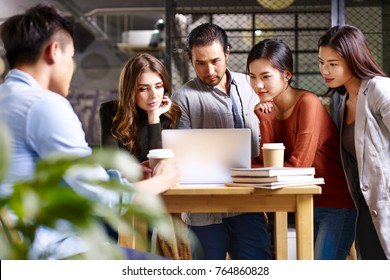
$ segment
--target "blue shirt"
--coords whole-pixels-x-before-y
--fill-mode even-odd
[[[13,69],[6,75],[4,84],[0,85],[0,121],[5,123],[11,131],[13,137],[11,162],[7,177],[0,187],[0,195],[6,195],[12,192],[12,184],[15,180],[28,179],[34,175],[35,165],[38,160],[47,156],[52,153],[58,152],[83,156],[91,155],[91,149],[86,141],[84,132],[81,123],[67,99],[60,95],[42,88],[34,78],[25,72]],[[62,231],[54,231],[43,227],[39,230],[30,258],[39,258],[43,250],[49,250],[50,254],[46,257],[55,259],[68,257],[87,250],[85,245],[73,232],[69,231],[67,225],[59,225]],[[98,180],[108,180],[110,176],[101,166],[93,169],[82,170],[78,173],[64,179],[76,192],[112,206],[118,204],[120,198],[117,193],[109,191],[98,186],[91,185],[81,182],[85,178],[92,178]]]
[[[5,78],[5,83],[0,86],[0,119],[11,129],[13,140],[13,146],[11,164],[8,176],[8,179],[12,181],[16,179],[28,179],[34,174],[34,170],[37,160],[57,151],[84,156],[91,155],[91,150],[86,141],[84,133],[80,122],[67,99],[60,95],[42,88],[35,79],[25,72],[18,70],[11,70]]]

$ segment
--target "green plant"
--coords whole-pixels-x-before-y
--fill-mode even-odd
[[[141,170],[138,163],[125,153],[117,150],[94,150],[91,156],[85,157],[80,157],[61,154],[54,154],[37,162],[34,176],[30,180],[13,182],[13,192],[5,197],[0,197],[0,209],[5,209],[16,216],[16,223],[8,223],[4,216],[0,216],[0,259],[27,259],[34,258],[45,259],[50,257],[50,252],[37,256],[31,255],[31,246],[35,239],[35,234],[40,227],[56,228],[60,223],[65,223],[84,240],[91,250],[74,258],[84,259],[122,259],[124,255],[118,246],[108,245],[115,243],[107,234],[102,225],[102,220],[114,228],[120,227],[127,234],[139,234],[126,222],[126,215],[134,215],[145,220],[151,227],[156,228],[159,234],[167,237],[172,234],[167,214],[163,204],[159,197],[146,194],[139,191],[131,184],[140,178]],[[136,203],[124,200],[113,208],[100,202],[79,194],[64,183],[63,176],[72,176],[75,172],[85,168],[95,168],[99,166],[117,169],[128,178],[132,179],[129,184],[122,184],[118,179],[102,180],[84,180],[85,183],[108,189],[122,196],[125,194],[137,197]],[[10,148],[11,138],[7,129],[0,124],[0,183],[4,180],[10,156]]]

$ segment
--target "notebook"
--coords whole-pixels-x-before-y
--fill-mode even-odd
[[[175,155],[175,161],[177,162],[182,173],[182,177],[180,183],[182,185],[192,184],[219,185],[224,185],[225,182],[233,182],[230,173],[230,168],[250,168],[251,164],[251,133],[250,129],[244,128],[238,129],[166,129],[162,131],[162,142],[163,148],[172,149]]]

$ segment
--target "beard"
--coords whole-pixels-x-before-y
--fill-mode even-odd
[[[211,87],[214,87],[218,85],[221,81],[223,77],[216,75],[213,76],[209,76],[204,78],[203,81],[206,84]]]

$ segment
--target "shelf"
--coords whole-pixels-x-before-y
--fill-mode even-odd
[[[124,43],[118,43],[117,46],[121,51],[126,52],[164,52],[165,50],[165,45],[158,46],[156,47],[152,47],[145,45],[139,45]]]

